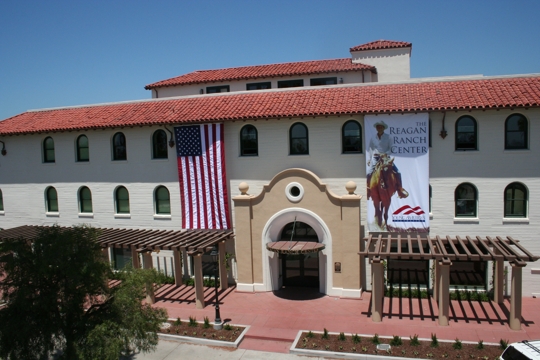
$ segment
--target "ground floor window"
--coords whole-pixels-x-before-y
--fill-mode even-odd
[[[429,287],[429,261],[425,260],[401,260],[389,259],[387,263],[387,274],[388,284],[395,285],[406,285],[417,288],[425,288]]]
[[[470,286],[481,287],[485,288],[486,284],[487,270],[487,262],[475,261],[461,261],[453,260],[450,269],[450,285],[458,287]]]
[[[117,270],[122,270],[127,264],[131,264],[132,262],[132,257],[131,250],[126,248],[113,248],[113,261],[114,269]]]

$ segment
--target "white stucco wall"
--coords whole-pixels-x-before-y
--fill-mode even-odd
[[[0,157],[0,188],[3,192],[4,212],[0,214],[0,228],[9,228],[17,226],[51,224],[68,225],[87,223],[97,227],[175,229],[181,229],[181,213],[175,149],[169,149],[169,160],[151,160],[151,136],[158,127],[121,129],[127,137],[128,161],[111,161],[111,139],[116,130],[99,130],[85,132],[90,141],[90,163],[75,163],[75,141],[79,132],[3,137],[8,154]],[[431,235],[513,236],[534,254],[540,254],[540,157],[540,142],[534,140],[540,137],[540,109],[491,111],[453,112],[446,114],[445,125],[448,136],[444,140],[438,135],[442,127],[443,113],[431,113],[432,145],[430,149],[430,183],[433,189]],[[250,186],[249,194],[256,194],[279,172],[288,168],[302,168],[312,171],[338,195],[345,194],[345,183],[351,179],[358,184],[357,193],[365,196],[365,154],[341,154],[341,127],[348,119],[355,119],[363,126],[363,116],[345,117],[335,117],[227,122],[225,126],[226,161],[229,183],[229,198],[239,194],[238,184],[245,180]],[[505,187],[516,180],[522,183],[529,189],[528,219],[511,220],[503,218],[503,192]],[[529,119],[529,150],[504,150],[504,122],[511,113],[521,113]],[[479,197],[478,218],[466,220],[454,219],[454,190],[461,182],[469,182],[477,186]],[[479,151],[455,151],[455,121],[462,115],[471,115],[478,121]],[[298,121],[308,125],[310,155],[288,156],[289,126]],[[259,157],[240,157],[239,132],[246,123],[257,127],[259,138]],[[157,185],[167,186],[171,196],[171,217],[159,218],[154,217],[153,192]],[[523,296],[540,295],[540,262],[529,264],[523,271]],[[119,185],[125,185],[130,194],[130,217],[114,217],[114,189]],[[79,217],[77,191],[83,185],[92,189],[94,217]],[[50,184],[58,190],[59,213],[52,216],[45,213],[44,189]],[[48,135],[55,140],[56,164],[42,164],[41,142]],[[366,202],[362,200],[362,220],[365,224]],[[368,266],[367,286],[370,283]]]
[[[410,79],[410,62],[411,48],[398,48],[396,49],[386,49],[351,52],[353,62],[366,64],[375,66],[377,69],[377,82],[388,82],[406,80]]]
[[[162,87],[157,89],[157,97],[159,98],[179,96],[194,95],[200,94],[201,88],[206,95],[206,87],[228,85],[230,86],[230,92],[246,91],[246,85],[252,83],[271,82],[271,89],[278,89],[277,81],[288,80],[295,80],[302,79],[304,82],[304,87],[310,87],[310,79],[333,77],[338,77],[338,85],[341,77],[343,80],[343,84],[347,84],[368,82],[372,82],[372,75],[371,71],[363,71],[364,75],[362,77],[362,72],[358,71],[359,72],[342,72],[319,74],[315,74],[307,76],[291,76],[279,78],[254,79],[246,80],[237,80],[233,81],[209,83],[192,85],[178,86]],[[152,98],[156,98],[156,88],[151,93]]]

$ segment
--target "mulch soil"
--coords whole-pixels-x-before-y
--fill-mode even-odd
[[[391,346],[390,351],[382,350],[377,350],[377,345],[372,342],[372,338],[365,337],[361,337],[359,342],[355,344],[350,335],[345,336],[345,340],[340,340],[338,335],[328,335],[328,339],[322,339],[322,334],[318,333],[313,333],[313,337],[309,337],[308,333],[304,332],[297,344],[296,349],[320,350],[325,351],[380,355],[411,358],[433,359],[492,360],[497,360],[502,352],[499,346],[488,345],[484,345],[483,349],[478,349],[476,344],[462,344],[462,348],[458,350],[453,348],[453,342],[439,342],[438,348],[430,346],[431,342],[427,341],[420,341],[420,345],[415,346],[411,345],[409,339],[402,339],[402,345],[396,346]],[[380,344],[390,344],[391,339],[379,338]]]
[[[168,321],[171,327],[162,327],[160,333],[173,335],[177,335],[196,338],[233,342],[235,342],[242,332],[244,331],[245,327],[239,326],[234,326],[230,325],[230,328],[225,324],[222,330],[214,330],[212,321],[206,329],[203,323],[197,322],[195,326],[187,321],[181,321],[179,325],[176,321]]]

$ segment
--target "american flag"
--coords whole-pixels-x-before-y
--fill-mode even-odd
[[[182,210],[183,208],[182,229],[228,229],[230,225],[226,183],[225,159],[223,143],[223,124],[213,124],[209,125],[199,125],[175,127],[176,146]]]

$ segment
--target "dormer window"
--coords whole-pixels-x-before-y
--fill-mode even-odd
[[[303,79],[299,79],[295,80],[288,80],[278,81],[278,88],[283,88],[298,87],[302,87],[304,86],[304,82]]]
[[[228,85],[224,85],[220,86],[216,86],[206,87],[206,93],[208,94],[215,93],[219,93],[230,92],[230,86]]]
[[[328,77],[326,78],[318,78],[310,79],[310,86],[316,86],[329,85],[333,85],[337,84],[337,77]]]

